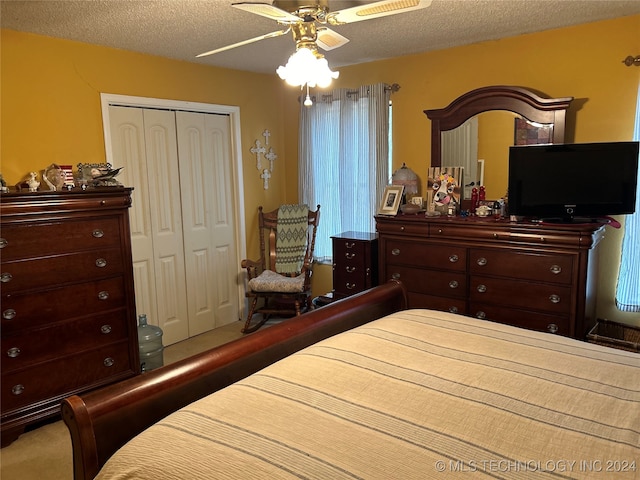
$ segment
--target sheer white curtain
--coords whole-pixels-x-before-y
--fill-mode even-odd
[[[348,231],[375,232],[374,215],[389,177],[388,165],[389,147],[389,109],[390,89],[384,84],[362,86],[356,90],[339,89],[327,94],[317,96],[312,106],[306,107],[301,104],[299,148],[299,184],[300,200],[312,208],[321,204],[321,216],[316,239],[315,256],[320,260],[331,258],[331,236]]]
[[[635,213],[626,217],[625,225],[625,229],[623,237],[621,262],[616,293],[616,305],[619,310],[629,312],[640,312],[640,191],[638,191],[636,197],[636,204]],[[634,134],[634,140],[640,140],[640,85],[637,100]],[[640,168],[638,174],[638,183],[640,186]]]

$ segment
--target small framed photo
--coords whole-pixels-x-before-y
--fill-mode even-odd
[[[396,216],[400,205],[404,188],[404,185],[386,185],[381,203],[377,213],[380,215],[387,215]]]

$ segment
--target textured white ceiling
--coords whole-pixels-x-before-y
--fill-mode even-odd
[[[1,0],[0,25],[4,28],[100,45],[203,64],[270,74],[294,52],[294,41],[289,35],[265,40],[197,60],[197,54],[281,29],[274,21],[230,7],[232,0],[86,0],[82,1],[56,0]],[[346,45],[325,54],[332,68],[462,45],[640,13],[640,0],[433,0],[431,7],[421,10],[331,28],[350,39]],[[331,10],[372,2],[329,0]],[[640,52],[625,52],[636,56]]]

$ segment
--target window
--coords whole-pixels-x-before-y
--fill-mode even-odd
[[[314,210],[316,205],[321,205],[321,216],[316,239],[315,253],[318,260],[327,262],[331,257],[331,236],[347,231],[375,231],[374,214],[389,176],[389,107],[390,89],[384,84],[362,86],[356,90],[338,89],[326,95],[318,95],[311,107],[301,106],[299,152],[299,190],[302,202]]]
[[[636,202],[635,213],[626,217],[625,228],[622,245],[622,254],[616,294],[616,305],[619,310],[629,312],[640,312],[640,190],[636,196]],[[640,87],[638,92],[634,134],[634,140],[640,140]],[[640,168],[638,174],[638,183],[640,186]]]

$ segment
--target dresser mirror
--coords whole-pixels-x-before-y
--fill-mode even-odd
[[[508,147],[515,144],[561,143],[565,142],[565,124],[566,112],[574,97],[545,98],[525,88],[508,86],[489,86],[473,90],[460,96],[444,108],[423,111],[432,122],[431,133],[431,166],[464,166],[464,199],[469,201],[472,188],[480,183],[486,186],[488,198],[499,198],[505,195],[508,182]]]

